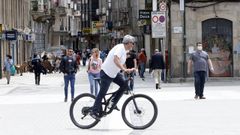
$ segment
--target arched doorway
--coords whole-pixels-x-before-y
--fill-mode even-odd
[[[208,74],[212,77],[232,77],[233,75],[233,59],[232,55],[233,41],[232,36],[233,38],[232,25],[232,21],[226,19],[218,18],[212,18],[214,19],[209,19],[202,22],[202,38],[203,46],[204,50],[208,52],[209,56],[212,61],[214,68],[215,71]]]

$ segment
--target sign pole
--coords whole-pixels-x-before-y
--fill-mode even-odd
[[[0,72],[0,79],[2,79],[2,52],[1,39],[0,40],[0,69],[1,67]]]

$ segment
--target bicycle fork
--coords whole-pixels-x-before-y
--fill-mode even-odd
[[[136,114],[140,114],[142,111],[139,109],[133,94],[132,93],[133,99],[133,103],[135,108],[134,113]]]

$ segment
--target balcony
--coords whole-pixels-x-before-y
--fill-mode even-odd
[[[60,17],[66,16],[66,14],[65,7],[61,6],[59,6],[52,8],[48,8],[52,6],[48,4],[50,3],[44,2],[45,3],[40,3],[36,0],[32,0],[31,3],[31,9],[30,13],[34,21],[41,22],[43,23],[48,21],[55,20],[53,19],[57,16],[61,16]]]

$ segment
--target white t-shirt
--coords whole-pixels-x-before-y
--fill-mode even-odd
[[[109,77],[114,78],[115,78],[117,74],[121,69],[118,67],[117,66],[114,62],[114,56],[117,55],[119,57],[121,64],[124,64],[126,60],[126,55],[127,51],[125,49],[124,44],[119,44],[115,46],[109,51],[108,55],[101,67],[102,69]]]

